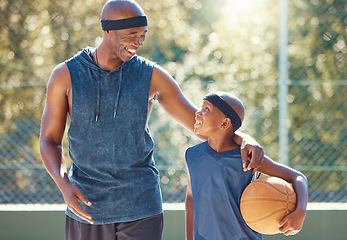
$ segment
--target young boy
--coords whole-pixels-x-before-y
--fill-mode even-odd
[[[239,99],[226,93],[213,93],[204,97],[202,109],[196,112],[196,122],[194,126],[194,133],[207,137],[208,141],[186,149],[186,161],[188,177],[188,183],[186,201],[186,240],[221,240],[262,239],[262,235],[250,229],[243,220],[240,211],[240,198],[244,189],[258,174],[254,171],[243,171],[239,146],[232,141],[233,133],[241,126],[244,116],[244,106]],[[295,210],[281,220],[278,226],[280,231],[286,235],[292,235],[298,233],[301,229],[305,218],[308,193],[307,180],[303,174],[284,165],[272,161],[269,157],[265,156],[263,165],[255,170],[264,174],[281,178],[292,184],[297,194],[297,206]]]

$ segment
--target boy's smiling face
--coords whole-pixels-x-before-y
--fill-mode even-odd
[[[220,129],[220,126],[226,117],[220,110],[208,101],[207,100],[203,100],[203,104],[201,110],[196,112],[195,115],[194,133],[201,135],[201,136],[210,137],[217,133]]]

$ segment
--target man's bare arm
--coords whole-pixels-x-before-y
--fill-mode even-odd
[[[197,110],[189,101],[184,95],[178,85],[172,77],[164,69],[157,65],[154,67],[152,77],[151,87],[150,91],[152,95],[156,95],[159,102],[166,112],[188,130],[194,133],[195,113]]]
[[[72,185],[68,180],[62,146],[62,141],[65,129],[67,116],[69,107],[67,92],[71,84],[69,73],[65,64],[60,64],[54,70],[48,84],[46,104],[43,114],[41,125],[40,142],[40,150],[42,159],[47,171],[55,182],[62,193],[65,201],[70,210],[83,219],[91,223],[93,223],[91,216],[84,211],[78,203],[78,199],[87,205],[92,205],[84,196],[77,186]]]
[[[158,66],[155,66],[153,72],[150,93],[151,96],[156,95],[160,103],[168,114],[176,120],[183,126],[194,134],[195,113],[197,110],[188,100],[184,95],[175,80],[165,70]],[[241,155],[242,153],[242,159],[245,171],[254,168],[260,167],[263,161],[264,151],[255,140],[246,134],[237,133],[234,139],[236,143],[242,146]],[[208,140],[201,136],[197,135],[201,140]],[[247,163],[249,159],[250,164]]]
[[[263,148],[259,145],[257,141],[250,136],[246,134],[239,131],[236,131],[233,137],[233,141],[237,144],[241,146],[241,154],[243,166],[243,170],[246,171],[250,170],[253,168],[258,168],[263,165],[264,159],[264,152]]]

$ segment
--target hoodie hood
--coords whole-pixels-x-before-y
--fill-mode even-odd
[[[104,72],[111,73],[119,71],[121,67],[125,72],[126,69],[130,67],[138,56],[136,55],[135,55],[127,62],[123,62],[120,66],[115,69],[111,71],[105,70],[99,67],[94,60],[93,55],[93,51],[95,51],[95,48],[89,47],[87,47],[82,50],[83,51],[78,52],[75,56],[78,60],[87,65],[92,69],[97,70],[97,69],[101,71],[99,72]]]
[[[96,82],[97,80],[96,97],[97,95],[96,102],[95,117],[95,121],[98,121],[100,113],[100,100],[101,96],[100,89],[100,83],[102,80],[100,77],[100,73],[105,74],[117,74],[118,71],[119,77],[119,84],[115,102],[114,105],[114,110],[113,114],[114,118],[116,117],[118,108],[119,101],[121,93],[121,89],[123,77],[123,72],[127,71],[127,70],[133,63],[137,57],[137,55],[135,55],[127,62],[123,62],[120,66],[115,69],[111,71],[103,70],[105,69],[100,68],[94,60],[93,56],[93,52],[96,49],[91,47],[87,47],[75,55],[76,59],[80,61],[82,63],[86,65],[91,69],[95,71],[97,71],[97,77]]]

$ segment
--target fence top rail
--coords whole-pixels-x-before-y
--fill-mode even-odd
[[[307,86],[316,85],[321,86],[329,84],[334,85],[347,86],[347,79],[343,79],[345,80],[289,80],[288,84],[294,86]]]

